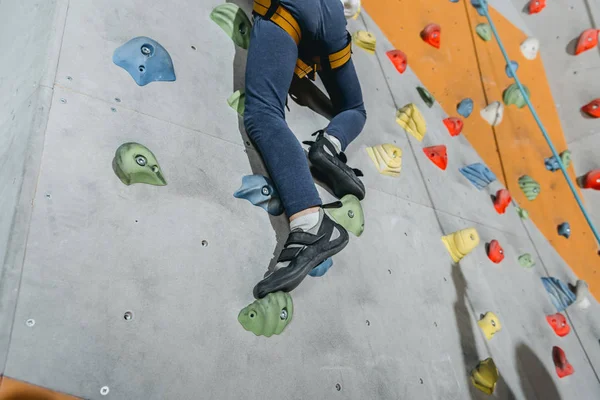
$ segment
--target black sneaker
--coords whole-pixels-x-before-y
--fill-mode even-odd
[[[290,233],[283,249],[278,258],[278,262],[290,262],[287,266],[278,269],[258,283],[254,288],[253,293],[255,298],[259,299],[270,293],[280,291],[289,292],[296,288],[304,279],[309,272],[328,258],[338,253],[348,244],[349,238],[347,231],[340,225],[332,220],[320,209],[319,223],[309,231],[295,230]]]
[[[335,147],[324,135],[324,130],[314,132],[313,136],[318,135],[316,141],[304,141],[303,143],[310,146],[308,157],[313,167],[316,178],[322,181],[330,187],[336,197],[341,198],[349,193],[355,196],[360,200],[363,200],[365,196],[365,186],[359,178],[364,175],[360,170],[351,168],[346,164],[347,158],[343,152],[337,152]]]

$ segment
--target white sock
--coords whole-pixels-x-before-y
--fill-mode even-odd
[[[343,150],[342,149],[341,142],[335,137],[326,133],[325,132],[324,137],[327,139],[333,144],[338,154],[339,153]]]
[[[319,211],[313,213],[307,214],[299,217],[290,222],[290,231],[297,230],[295,229],[300,229],[305,232],[309,231],[313,228],[319,223],[320,213]]]

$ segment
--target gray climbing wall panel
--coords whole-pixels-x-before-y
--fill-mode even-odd
[[[271,217],[262,210],[232,196],[245,174],[266,174],[260,158],[245,136],[237,114],[226,103],[227,96],[243,86],[245,50],[237,49],[208,15],[220,1],[196,2],[181,0],[170,2],[129,0],[97,2],[87,0],[70,3],[47,129],[8,361],[5,375],[86,398],[99,399],[101,386],[109,386],[108,399],[280,398],[293,399],[349,398],[354,399],[462,399],[483,397],[471,385],[467,374],[480,360],[493,356],[501,375],[496,397],[521,399],[596,398],[600,393],[596,371],[600,366],[598,303],[587,310],[569,309],[567,313],[574,332],[562,339],[554,335],[543,316],[555,312],[539,279],[548,273],[573,283],[571,272],[530,222],[521,223],[511,205],[503,217],[495,213],[490,197],[501,186],[496,182],[479,192],[458,172],[458,168],[481,160],[463,136],[451,138],[441,122],[445,115],[439,105],[427,109],[414,89],[420,82],[410,68],[400,77],[384,54],[391,46],[366,14],[349,24],[349,30],[368,29],[378,37],[376,56],[355,48],[354,59],[362,84],[369,118],[364,132],[347,151],[351,165],[366,171],[365,232],[334,258],[333,268],[322,278],[309,278],[293,292],[295,318],[282,334],[268,339],[245,332],[236,320],[238,311],[252,301],[252,287],[260,279],[287,235],[285,217]],[[128,74],[110,62],[113,50],[140,33],[159,41],[172,55],[178,80],[174,83],[154,82],[140,89]],[[155,153],[169,185],[165,186],[123,185],[110,168],[114,152],[123,142],[140,142]],[[378,175],[364,148],[392,142],[403,150],[403,169],[398,179]],[[482,243],[458,265],[453,265],[440,237],[466,227],[477,227]],[[410,102],[417,104],[428,122],[428,133],[420,144],[394,122],[396,109]],[[327,123],[323,118],[290,102],[289,124],[301,141]],[[551,355],[552,346],[561,345],[577,372],[560,381],[554,373]],[[503,330],[487,342],[476,323],[481,313],[495,312],[503,324]],[[423,155],[421,146],[446,144],[450,163],[444,173]],[[491,264],[485,253],[485,242],[498,239],[507,255],[502,264]],[[523,270],[516,258],[526,251],[535,256],[537,267]],[[334,199],[327,192],[319,190],[326,202]],[[123,319],[127,310],[133,312],[133,319]]]

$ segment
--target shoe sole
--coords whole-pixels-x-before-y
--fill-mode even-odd
[[[310,271],[319,265],[326,259],[338,253],[344,249],[349,242],[349,236],[346,230],[338,224],[334,222],[334,226],[340,231],[341,237],[345,236],[344,240],[338,245],[322,253],[320,253],[308,262],[301,268],[295,268],[289,271],[284,271],[289,268],[283,268],[276,271],[255,286],[253,294],[256,299],[262,298],[268,294],[279,291],[289,292],[296,288],[303,281]],[[279,277],[275,276],[282,270]]]
[[[345,195],[350,194],[356,196],[359,200],[363,200],[365,196],[365,189],[363,184],[350,168],[344,165],[343,166],[331,160],[324,150],[314,150],[309,151],[309,159],[317,172],[320,180],[322,180],[330,186],[336,197],[341,198]]]

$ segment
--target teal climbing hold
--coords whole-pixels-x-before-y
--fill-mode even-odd
[[[462,168],[459,170],[477,189],[481,190],[486,187],[492,182],[496,180],[496,177],[491,170],[481,163],[475,163]]]
[[[250,175],[242,177],[242,186],[234,193],[234,197],[239,198],[246,199],[254,205],[262,208],[270,214],[276,216],[282,214],[284,210],[281,200],[275,187],[270,179],[261,175]]]
[[[469,117],[473,111],[474,105],[473,100],[469,98],[465,98],[467,99],[464,99],[458,104],[457,108],[457,112],[462,116],[465,118]]]
[[[519,64],[515,61],[510,61],[510,65],[515,72],[518,70]],[[513,78],[513,74],[508,64],[507,65],[505,69],[506,73],[506,74],[509,78]]]
[[[308,275],[309,275],[313,277],[320,277],[326,274],[327,271],[332,267],[333,263],[332,258],[328,258],[325,260],[320,264],[316,267],[311,270]]]
[[[482,40],[486,41],[490,41],[492,38],[492,31],[490,25],[485,23],[482,23],[477,25],[475,29],[477,34]]]
[[[420,87],[417,87],[417,90],[420,96],[427,106],[430,108],[432,107],[435,101],[434,97],[432,96],[428,90],[423,87],[418,86]]]
[[[503,100],[506,105],[510,105],[514,104],[519,108],[523,108],[527,104],[525,98],[523,94],[516,83],[514,83],[504,90],[503,96]],[[529,98],[531,97],[529,89],[526,86],[522,85],[526,94]]]
[[[540,194],[541,188],[538,182],[537,183],[534,179],[527,175],[524,175],[519,178],[518,182],[519,186],[529,201],[533,201]]]
[[[480,16],[484,16],[486,15],[484,11],[485,9],[487,12],[487,0],[471,0],[471,2],[472,6],[476,8],[477,11]]]

